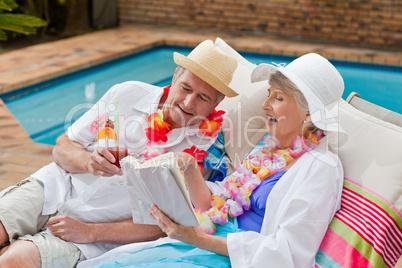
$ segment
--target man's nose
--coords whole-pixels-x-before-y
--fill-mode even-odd
[[[196,96],[194,94],[191,94],[187,95],[184,101],[184,103],[185,107],[189,109],[194,108],[195,104]]]

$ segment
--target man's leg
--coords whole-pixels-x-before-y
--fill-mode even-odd
[[[37,248],[34,243],[27,241],[15,241],[19,237],[28,234],[34,234],[41,231],[49,217],[41,215],[43,204],[43,185],[38,181],[32,178],[29,178],[0,192],[0,267],[40,267],[41,259]],[[38,266],[27,265],[36,263],[39,263]],[[27,263],[26,265],[18,266],[23,263]],[[13,262],[16,266],[11,266]]]
[[[77,247],[77,246],[70,242],[67,242],[46,232],[42,232],[32,236],[28,235],[21,237],[15,242],[11,244],[11,247],[14,243],[23,242],[30,243],[36,247],[35,249],[39,256],[39,260],[42,268],[53,268],[57,267],[70,268],[76,267],[79,262],[85,260],[85,257],[82,253]],[[15,253],[17,256],[18,254],[22,255],[26,253],[19,250],[22,248],[18,248]],[[1,262],[0,263],[0,267],[2,267]],[[0,256],[0,260],[1,258],[4,256]]]
[[[18,240],[0,251],[1,256],[0,257],[0,267],[9,268],[20,267],[41,268],[41,257],[38,249],[33,242],[29,241]]]
[[[42,216],[42,211],[44,199],[44,189],[42,183],[32,178],[29,178],[15,185],[4,190],[0,194],[0,247],[8,241],[13,242],[21,236],[28,234],[34,234],[42,230],[50,216],[50,215]]]

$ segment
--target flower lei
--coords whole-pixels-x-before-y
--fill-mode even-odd
[[[167,142],[167,135],[171,129],[169,124],[163,121],[163,115],[162,110],[159,109],[156,113],[151,114],[148,119],[150,126],[144,130],[149,141],[147,144],[148,150],[143,155],[146,160],[160,155],[169,152],[164,149],[151,148],[158,142]],[[206,136],[212,137],[216,137],[222,125],[223,119],[222,115],[226,112],[220,110],[220,111],[213,110],[200,124],[199,129],[202,134]],[[209,154],[204,150],[199,150],[194,144],[192,147],[184,150],[183,151],[193,156],[196,160],[202,173],[203,167],[201,163],[205,160],[203,159]],[[171,85],[164,88],[164,93],[168,96],[170,89]]]
[[[274,174],[283,171],[287,165],[297,157],[299,157],[305,153],[314,149],[319,144],[319,140],[322,136],[321,131],[317,138],[314,134],[310,133],[308,138],[298,136],[292,141],[291,148],[285,149],[280,149],[276,137],[268,136],[263,140],[264,146],[257,154],[248,156],[248,159],[243,160],[236,168],[236,172],[226,180],[224,192],[220,195],[211,196],[211,207],[208,211],[204,212],[197,208],[195,210],[200,223],[200,230],[211,235],[217,230],[214,224],[225,225],[228,221],[229,217],[236,217],[241,215],[245,210],[249,210],[251,206],[250,201],[250,197],[253,191],[261,182],[261,181]]]

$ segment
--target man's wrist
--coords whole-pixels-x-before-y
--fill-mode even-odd
[[[103,233],[102,230],[102,224],[100,223],[87,223],[88,229],[87,227],[88,233],[88,243],[92,243],[99,242],[103,240],[103,237],[101,237]]]
[[[89,150],[84,149],[81,156],[81,159],[83,159],[83,168],[86,174],[87,173],[92,173],[91,164],[91,162],[92,152],[88,151]]]

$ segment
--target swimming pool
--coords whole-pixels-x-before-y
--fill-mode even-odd
[[[7,106],[34,141],[49,144],[55,144],[56,137],[65,132],[69,125],[94,104],[109,88],[115,84],[131,80],[137,80],[161,86],[169,85],[175,66],[173,60],[173,52],[178,52],[187,55],[191,50],[187,48],[162,46],[155,48],[130,56],[55,79],[0,96],[5,102]],[[346,99],[349,94],[354,91],[358,92],[364,99],[399,113],[402,113],[402,67],[393,67],[332,61],[345,80],[345,91],[342,97]],[[295,58],[289,57],[251,53],[240,53],[250,61],[257,64],[264,62],[289,63]]]

